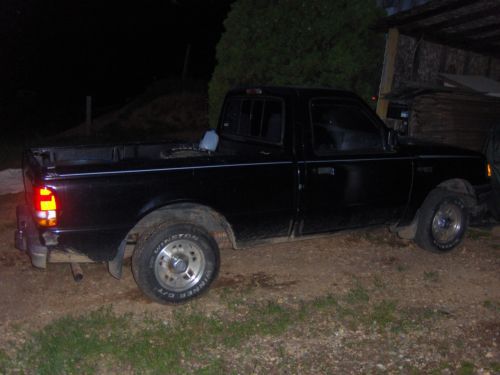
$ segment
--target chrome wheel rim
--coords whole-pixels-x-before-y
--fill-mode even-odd
[[[456,205],[450,202],[446,202],[441,204],[435,214],[432,223],[432,234],[434,239],[441,244],[446,244],[457,238],[462,229],[463,217],[462,209]]]
[[[197,244],[188,240],[182,239],[170,242],[159,252],[155,260],[155,276],[159,283],[166,289],[179,292],[187,290],[197,284],[201,278],[205,269],[205,258],[202,250]]]

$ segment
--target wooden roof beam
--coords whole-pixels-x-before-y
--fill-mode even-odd
[[[421,29],[421,33],[430,34],[428,33],[439,31],[443,29],[468,23],[476,20],[495,16],[500,15],[500,5],[470,13],[432,24],[428,25],[409,25],[401,26],[400,29],[401,33],[414,33]]]
[[[459,9],[465,6],[471,5],[471,0],[451,0],[439,6],[430,8],[428,7],[436,2],[431,1],[431,2],[409,10],[407,11],[398,13],[382,20],[381,24],[377,26],[377,28],[386,29],[392,27],[399,27],[399,26],[424,20],[441,14]],[[422,9],[424,8],[428,8],[430,9]]]
[[[454,38],[453,34],[441,33],[435,33],[431,34],[414,34],[416,35],[407,34],[416,38],[422,38],[428,41],[460,49],[467,50],[481,54],[498,58],[500,58],[500,49],[492,43],[487,44],[479,40],[475,40],[463,38]]]
[[[474,27],[465,29],[455,32],[450,32],[450,35],[452,35],[455,37],[468,37],[488,33],[493,31],[500,30],[500,22],[496,22],[498,23],[494,23],[477,27]]]
[[[493,34],[495,35],[491,35],[484,37],[471,38],[467,39],[470,40],[472,42],[477,42],[484,43],[495,42],[500,40],[500,34]]]

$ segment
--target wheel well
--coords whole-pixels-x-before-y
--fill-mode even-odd
[[[215,239],[220,248],[236,247],[233,230],[223,215],[209,207],[200,204],[192,203],[177,203],[159,208],[143,217],[129,232],[127,236],[127,248],[125,253],[125,257],[131,257],[135,244],[144,231],[165,222],[184,222],[202,227]]]
[[[452,179],[445,181],[441,183],[436,187],[440,188],[445,189],[449,191],[463,195],[469,198],[465,202],[469,208],[473,207],[476,203],[476,194],[474,189],[472,185],[468,181],[461,179],[455,178],[457,179]]]

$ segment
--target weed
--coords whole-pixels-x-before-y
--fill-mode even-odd
[[[491,237],[491,232],[488,231],[471,228],[469,228],[469,230],[467,232],[467,237],[470,239],[475,240],[479,240],[483,238],[487,238]]]
[[[376,275],[373,281],[375,288],[380,289],[385,289],[386,287],[386,285],[382,279],[379,275]]]
[[[490,366],[491,370],[495,372],[496,373],[500,373],[500,363],[495,362],[491,362],[489,366]]]
[[[397,267],[397,271],[400,272],[404,272],[409,270],[409,267],[405,265],[398,265]]]
[[[4,351],[0,349],[0,373],[2,374],[7,373],[7,371],[10,366],[11,362],[9,357]]]
[[[317,309],[323,309],[338,306],[338,299],[331,295],[327,295],[326,297],[316,298],[312,303],[313,307]]]
[[[449,371],[452,369],[452,365],[446,362],[444,363],[443,363],[438,367],[432,370],[431,370],[430,374],[435,375],[441,375],[445,369]]]
[[[439,280],[439,273],[436,271],[425,271],[423,274],[423,278],[425,281],[434,282],[438,282]]]
[[[285,348],[281,345],[277,348],[277,352],[279,360],[278,364],[280,371],[278,372],[283,373],[298,373],[298,367],[297,360],[292,356],[287,353]]]
[[[230,289],[231,288],[224,287],[221,292],[220,295],[221,300],[225,302],[226,305],[230,311],[235,311],[244,304],[244,300],[240,295],[235,293],[234,290]]]
[[[195,374],[202,375],[216,375],[225,373],[224,366],[224,362],[220,359],[214,359],[206,365],[199,369],[194,372]]]
[[[391,331],[398,333],[401,332],[408,332],[417,330],[423,327],[424,323],[436,317],[438,313],[434,310],[429,308],[409,308],[398,311],[398,318],[391,326]]]
[[[474,364],[470,362],[469,362],[466,361],[462,362],[460,367],[458,370],[458,374],[461,375],[470,375],[474,374]]]
[[[385,300],[374,306],[369,317],[369,321],[376,324],[378,327],[385,328],[389,325],[395,323],[397,319],[395,315],[396,309],[396,303],[393,301],[387,301]]]
[[[352,304],[358,304],[365,303],[369,302],[369,296],[367,292],[360,283],[357,283],[356,287],[350,290],[348,294],[346,295],[345,299],[347,303]]]
[[[485,300],[483,303],[483,307],[484,307],[490,310],[495,311],[500,311],[500,304],[499,302],[495,302],[490,300]]]

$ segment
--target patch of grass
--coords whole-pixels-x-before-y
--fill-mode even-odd
[[[102,372],[102,363],[107,363],[107,370],[118,372],[124,366],[138,372],[167,373],[186,373],[186,368],[181,364],[196,361],[199,368],[196,372],[204,374],[221,373],[222,362],[202,358],[199,354],[204,353],[207,348],[220,343],[231,348],[254,335],[280,335],[293,323],[298,321],[299,310],[287,308],[274,303],[268,303],[264,305],[253,306],[244,318],[234,321],[223,320],[218,317],[208,317],[202,313],[184,308],[179,308],[174,314],[172,322],[165,322],[148,318],[137,322],[130,316],[117,316],[109,309],[102,309],[80,317],[66,317],[50,324],[40,331],[34,334],[32,340],[20,351],[17,359],[23,370],[36,369],[37,374],[83,373],[88,374]]]
[[[127,317],[117,317],[112,314],[110,309],[101,309],[82,318],[65,317],[49,325],[34,335],[33,340],[22,350],[20,358],[28,368],[37,368],[37,372],[41,374],[50,374],[67,372],[72,373],[93,373],[96,369],[96,364],[101,355],[116,354],[122,344],[126,339],[122,333],[130,328],[130,323]]]
[[[452,365],[446,362],[444,363],[443,363],[438,367],[430,371],[430,374],[435,375],[440,375],[442,374],[444,370],[450,370],[452,369]]]
[[[464,360],[461,364],[460,368],[458,370],[458,374],[461,375],[473,375],[474,373],[474,369],[475,367],[473,363],[465,361]]]
[[[404,374],[416,375],[420,375],[422,374],[422,370],[421,370],[417,367],[413,365],[405,365],[404,367],[404,371],[401,373]]]
[[[398,265],[397,267],[397,271],[400,272],[405,272],[409,270],[409,267],[405,265]]]
[[[489,364],[490,369],[495,372],[498,373],[500,373],[500,363],[494,362],[493,362]]]
[[[288,374],[294,374],[299,373],[297,359],[291,355],[288,354],[283,346],[280,344],[277,350],[279,361],[278,365],[279,367],[279,373]]]
[[[213,359],[215,360],[211,360],[208,364],[201,368],[193,372],[196,374],[199,375],[217,375],[225,373],[224,362],[220,359]]]
[[[407,308],[405,309],[401,309],[397,311],[397,318],[394,323],[390,325],[391,331],[396,333],[403,332],[409,332],[421,329],[427,322],[440,316],[435,310],[428,308]]]
[[[484,307],[490,310],[498,312],[500,311],[500,303],[498,302],[493,301],[489,300],[485,300],[483,303],[483,307]]]
[[[385,243],[383,236],[382,236],[378,233],[371,231],[368,230],[364,232],[363,237],[369,242],[375,245],[381,245]]]
[[[425,281],[434,282],[436,282],[435,283],[439,281],[439,273],[436,271],[425,271],[423,274],[423,278]]]
[[[327,295],[326,297],[322,297],[314,299],[312,302],[313,307],[317,309],[323,309],[327,308],[336,307],[338,306],[338,299],[335,297],[331,295]]]
[[[492,236],[490,231],[481,230],[474,228],[469,228],[467,232],[467,238],[474,240],[479,240],[485,238],[489,238]]]
[[[369,301],[369,296],[366,290],[360,283],[357,283],[356,287],[351,289],[345,298],[346,302],[350,304],[357,304],[368,303]]]
[[[383,301],[370,305],[368,293],[359,283],[344,296],[329,295],[307,302],[301,302],[298,306],[271,302],[263,303],[244,302],[236,314],[208,315],[201,312],[196,304],[176,308],[170,319],[161,320],[150,315],[143,317],[129,315],[119,316],[113,313],[110,307],[77,317],[65,317],[53,322],[34,334],[30,340],[18,351],[16,356],[12,361],[0,350],[0,372],[24,372],[41,374],[144,373],[157,373],[182,374],[186,373],[211,374],[227,373],[231,365],[223,358],[215,357],[214,351],[226,348],[239,348],[254,336],[280,337],[292,327],[302,324],[314,330],[314,323],[320,321],[326,323],[330,321],[349,327],[379,328],[392,331],[402,331],[419,328],[419,324],[428,318],[424,310],[417,313],[398,309],[395,301]],[[278,347],[275,354],[279,359],[278,366],[285,372],[296,372],[298,363],[286,351],[284,347]]]
[[[384,329],[391,324],[395,323],[397,321],[396,312],[396,303],[393,301],[388,301],[384,300],[374,306],[369,316],[369,321]]]
[[[379,275],[375,275],[374,278],[373,283],[375,288],[380,289],[385,289],[386,287],[386,285],[382,279]]]
[[[9,357],[4,351],[0,349],[0,374],[5,374],[11,366],[11,361]]]
[[[221,289],[220,296],[221,299],[226,305],[230,311],[236,311],[244,304],[244,300],[239,293],[237,293],[232,289],[225,287]]]

